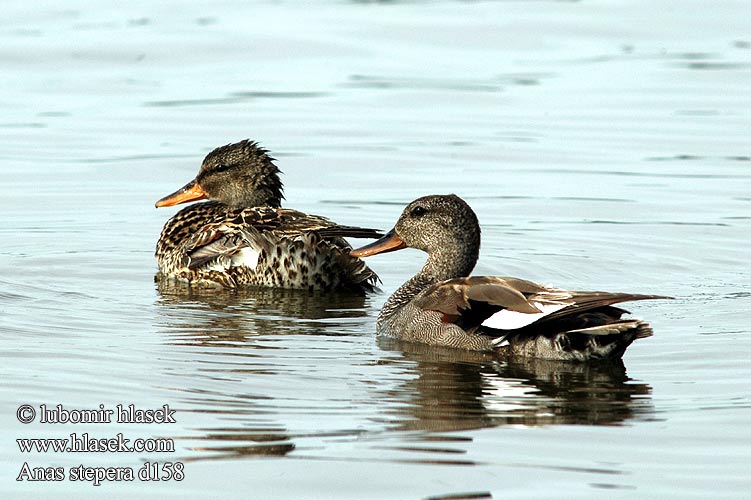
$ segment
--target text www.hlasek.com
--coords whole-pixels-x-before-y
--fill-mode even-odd
[[[118,433],[115,438],[92,438],[86,433],[79,435],[73,433],[67,438],[20,438],[16,440],[20,451],[25,453],[34,452],[40,452],[45,453],[50,452],[65,453],[88,452],[121,452],[125,453],[138,452],[175,452],[173,440],[160,438],[134,439],[131,445],[130,439],[124,438],[122,433]]]

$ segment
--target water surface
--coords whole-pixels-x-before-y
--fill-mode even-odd
[[[661,2],[321,2],[306,8],[288,3],[129,2],[127,6],[10,2],[0,23],[0,121],[3,185],[0,260],[0,329],[3,498],[111,497],[420,498],[746,498],[749,487],[750,334],[746,316],[751,304],[751,178],[749,149],[751,49],[746,2]],[[287,206],[348,223],[390,229],[405,203],[424,194],[456,192],[474,206],[483,227],[483,244],[477,273],[517,276],[565,287],[666,294],[677,300],[632,304],[633,313],[652,322],[656,336],[633,344],[621,365],[599,367],[526,361],[505,363],[488,356],[403,344],[374,337],[375,316],[389,293],[418,270],[425,256],[411,250],[371,258],[370,265],[381,275],[383,293],[365,298],[271,290],[195,292],[155,285],[153,249],[159,230],[174,209],[154,210],[153,202],[190,180],[209,149],[248,137],[271,149],[285,175]],[[176,408],[176,424],[21,425],[14,414],[21,403],[82,408],[123,405]],[[16,482],[21,465],[139,467],[146,461],[184,461],[185,479],[179,482]],[[66,437],[70,432],[174,439],[175,453],[20,453],[15,438]]]

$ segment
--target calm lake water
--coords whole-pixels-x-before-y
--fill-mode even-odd
[[[2,498],[257,498],[261,499],[656,498],[748,498],[751,487],[751,330],[748,318],[751,302],[751,27],[747,1],[582,1],[250,3],[231,0],[208,5],[197,2],[5,2],[0,28],[0,159],[3,177],[0,274],[0,434],[0,490]],[[162,225],[177,209],[153,209],[153,202],[191,180],[209,149],[244,138],[256,139],[272,151],[285,175],[287,206],[329,217],[339,222],[390,229],[405,203],[421,195],[455,192],[476,208],[484,233],[478,274],[512,275],[569,288],[667,294],[677,300],[632,304],[632,312],[651,321],[656,335],[631,346],[621,368],[498,362],[491,357],[389,342],[374,337],[375,318],[387,295],[418,270],[425,256],[413,250],[375,257],[368,263],[381,275],[383,293],[364,298],[268,290],[194,293],[155,286],[153,248]],[[15,414],[21,404],[75,409],[171,407],[177,423],[21,424]],[[174,453],[22,453],[18,438],[66,438],[70,433],[174,440]],[[146,462],[183,462],[183,481],[70,481],[68,471],[79,466],[139,468]],[[24,465],[64,468],[65,481],[15,481]]]

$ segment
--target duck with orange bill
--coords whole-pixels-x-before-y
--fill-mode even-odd
[[[279,176],[280,171],[267,151],[253,141],[246,140],[217,148],[206,156],[196,177],[180,189],[156,202],[157,208],[206,199],[210,201],[192,204],[176,213],[164,226],[156,246],[156,255],[160,278],[186,282],[192,285],[225,287],[254,286],[315,290],[344,290],[359,293],[373,291],[379,278],[363,261],[350,254],[351,247],[344,238],[377,238],[383,234],[373,229],[335,224],[327,218],[281,207],[283,186]]]

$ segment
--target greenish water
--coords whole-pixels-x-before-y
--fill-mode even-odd
[[[0,23],[0,157],[3,179],[0,261],[0,413],[2,432],[0,492],[4,498],[295,498],[705,498],[744,498],[748,495],[751,392],[751,340],[747,317],[751,304],[751,153],[747,134],[751,123],[751,45],[746,2],[664,2],[321,2],[304,6],[288,3],[129,2],[128,6],[9,2]],[[477,274],[512,275],[565,287],[673,295],[676,301],[632,304],[632,313],[653,323],[655,336],[632,345],[620,366],[604,369],[530,362],[502,363],[490,357],[389,342],[374,336],[375,318],[387,295],[418,270],[424,257],[415,250],[374,257],[368,262],[381,275],[383,293],[365,299],[269,290],[192,294],[155,286],[153,248],[162,225],[175,209],[154,210],[152,203],[192,178],[207,150],[248,136],[272,150],[285,177],[287,206],[354,224],[390,229],[406,202],[424,194],[456,192],[472,205],[482,222],[483,244]],[[21,424],[15,414],[21,404],[79,409],[127,407],[176,409],[175,423]],[[141,467],[145,462],[184,463],[184,479],[164,481],[15,481],[23,467]],[[172,439],[175,452],[21,453],[16,438],[59,438],[85,433],[99,437]]]

